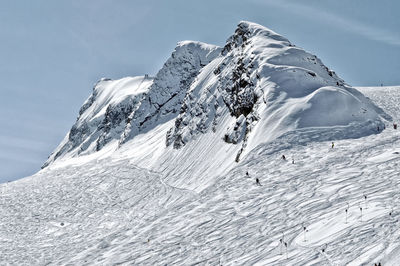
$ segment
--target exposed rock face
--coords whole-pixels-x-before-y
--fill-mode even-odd
[[[124,134],[121,139],[121,144],[132,138],[138,134],[145,132],[155,127],[159,124],[174,118],[179,114],[184,98],[193,81],[201,69],[211,61],[219,54],[221,49],[219,47],[198,42],[186,41],[178,44],[171,56],[164,65],[162,69],[156,75],[153,85],[149,88],[149,92],[142,101],[140,107],[130,114],[130,123],[126,128]]]
[[[137,97],[135,98],[127,98],[122,102],[115,105],[108,105],[106,112],[105,117],[98,129],[102,132],[97,140],[97,144],[96,149],[98,151],[113,139],[120,139],[120,137],[127,125],[130,121],[130,115],[138,106],[143,97]]]
[[[74,156],[92,153],[98,151],[113,140],[119,140],[129,120],[129,116],[139,105],[152,82],[152,78],[137,77],[132,78],[126,78],[115,81],[108,79],[102,79],[95,84],[92,95],[89,97],[81,108],[77,120],[64,140],[49,158],[43,167],[45,167],[58,158],[67,154]]]

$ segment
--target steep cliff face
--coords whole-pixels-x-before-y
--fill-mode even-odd
[[[130,122],[126,128],[124,134],[121,139],[121,144],[131,139],[138,134],[147,132],[158,125],[174,118],[178,115],[184,98],[193,81],[203,67],[205,66],[219,54],[221,49],[219,47],[198,42],[190,41],[179,42],[172,55],[166,62],[163,67],[157,74],[152,85],[149,89],[149,92],[142,101],[139,108],[131,113],[129,120]]]
[[[119,141],[120,137],[129,121],[129,115],[137,108],[153,82],[153,79],[148,77],[133,77],[114,81],[109,79],[102,79],[94,86],[92,95],[86,101],[81,108],[76,122],[62,142],[51,155],[43,167],[45,167],[60,157],[71,157],[88,154],[98,151],[108,144],[114,141]]]
[[[285,137],[288,144],[300,144],[298,134],[302,134],[301,140],[316,141],[358,137],[376,133],[376,127],[383,127],[382,118],[391,119],[359,92],[349,86],[315,56],[292,44],[285,38],[267,28],[251,22],[241,22],[223,48],[198,42],[188,41],[180,43],[154,79],[141,77],[123,79],[118,81],[102,80],[95,87],[93,94],[82,107],[77,121],[66,138],[49,159],[46,165],[62,158],[65,163],[68,158],[90,154],[94,159],[97,151],[101,151],[104,156],[111,156],[116,150],[136,165],[165,173],[170,183],[180,187],[199,189],[216,175],[222,173],[244,158],[249,152],[262,143]]]

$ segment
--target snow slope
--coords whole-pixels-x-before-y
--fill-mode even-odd
[[[247,265],[369,265],[380,262],[384,265],[397,265],[400,255],[399,206],[400,132],[387,125],[382,134],[374,134],[360,138],[336,141],[333,149],[329,141],[312,141],[304,145],[287,145],[283,138],[259,146],[229,172],[215,178],[214,183],[199,192],[174,187],[165,182],[165,173],[151,171],[129,164],[125,158],[116,152],[109,157],[98,161],[92,160],[82,165],[71,163],[66,167],[46,168],[34,176],[1,185],[0,248],[3,263],[18,265],[69,264],[90,265],[109,265],[113,264],[132,265],[198,264]],[[400,87],[394,88],[359,88],[362,92],[380,105],[395,121],[399,121]],[[289,161],[282,161],[281,154],[286,154]],[[259,178],[262,186],[256,186],[255,178]],[[245,177],[248,170],[251,177]]]

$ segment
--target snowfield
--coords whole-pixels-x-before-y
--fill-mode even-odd
[[[137,77],[118,80],[101,80],[81,109],[76,123],[41,171],[30,177],[0,185],[0,264],[9,265],[312,265],[369,265],[380,262],[384,265],[398,265],[400,260],[400,178],[400,130],[393,129],[392,123],[400,120],[400,87],[352,88],[321,63],[318,58],[293,45],[285,38],[262,26],[242,21],[224,48],[191,41],[181,42],[155,77]]]
[[[341,265],[345,264],[362,265],[380,261],[384,265],[397,265],[400,255],[399,205],[400,201],[398,172],[400,168],[400,132],[388,126],[382,133],[361,138],[336,141],[333,149],[330,142],[312,141],[303,145],[286,145],[284,140],[263,144],[226,174],[216,177],[213,183],[199,193],[174,187],[165,182],[163,173],[146,170],[130,164],[117,153],[110,158],[89,161],[84,164],[43,170],[34,176],[1,185],[0,246],[3,263],[16,265],[71,264],[131,264],[162,265],[166,264],[279,265]],[[400,112],[390,112],[399,108],[400,88],[359,88],[363,93],[375,101],[398,122]],[[255,178],[259,178],[261,186],[256,185]],[[280,159],[283,154],[287,157],[287,162]],[[287,250],[280,240],[287,243]]]

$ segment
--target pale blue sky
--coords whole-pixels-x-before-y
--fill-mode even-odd
[[[87,0],[83,1],[59,0],[2,1],[0,12],[0,80],[0,182],[17,179],[35,173],[74,123],[81,105],[90,94],[94,83],[101,77],[117,78],[146,74],[155,74],[173,50],[177,42],[188,39],[223,45],[241,19],[253,21],[268,27],[285,36],[295,44],[315,54],[351,85],[400,85],[400,36],[399,1],[341,0],[309,0],[187,1],[160,1]]]

